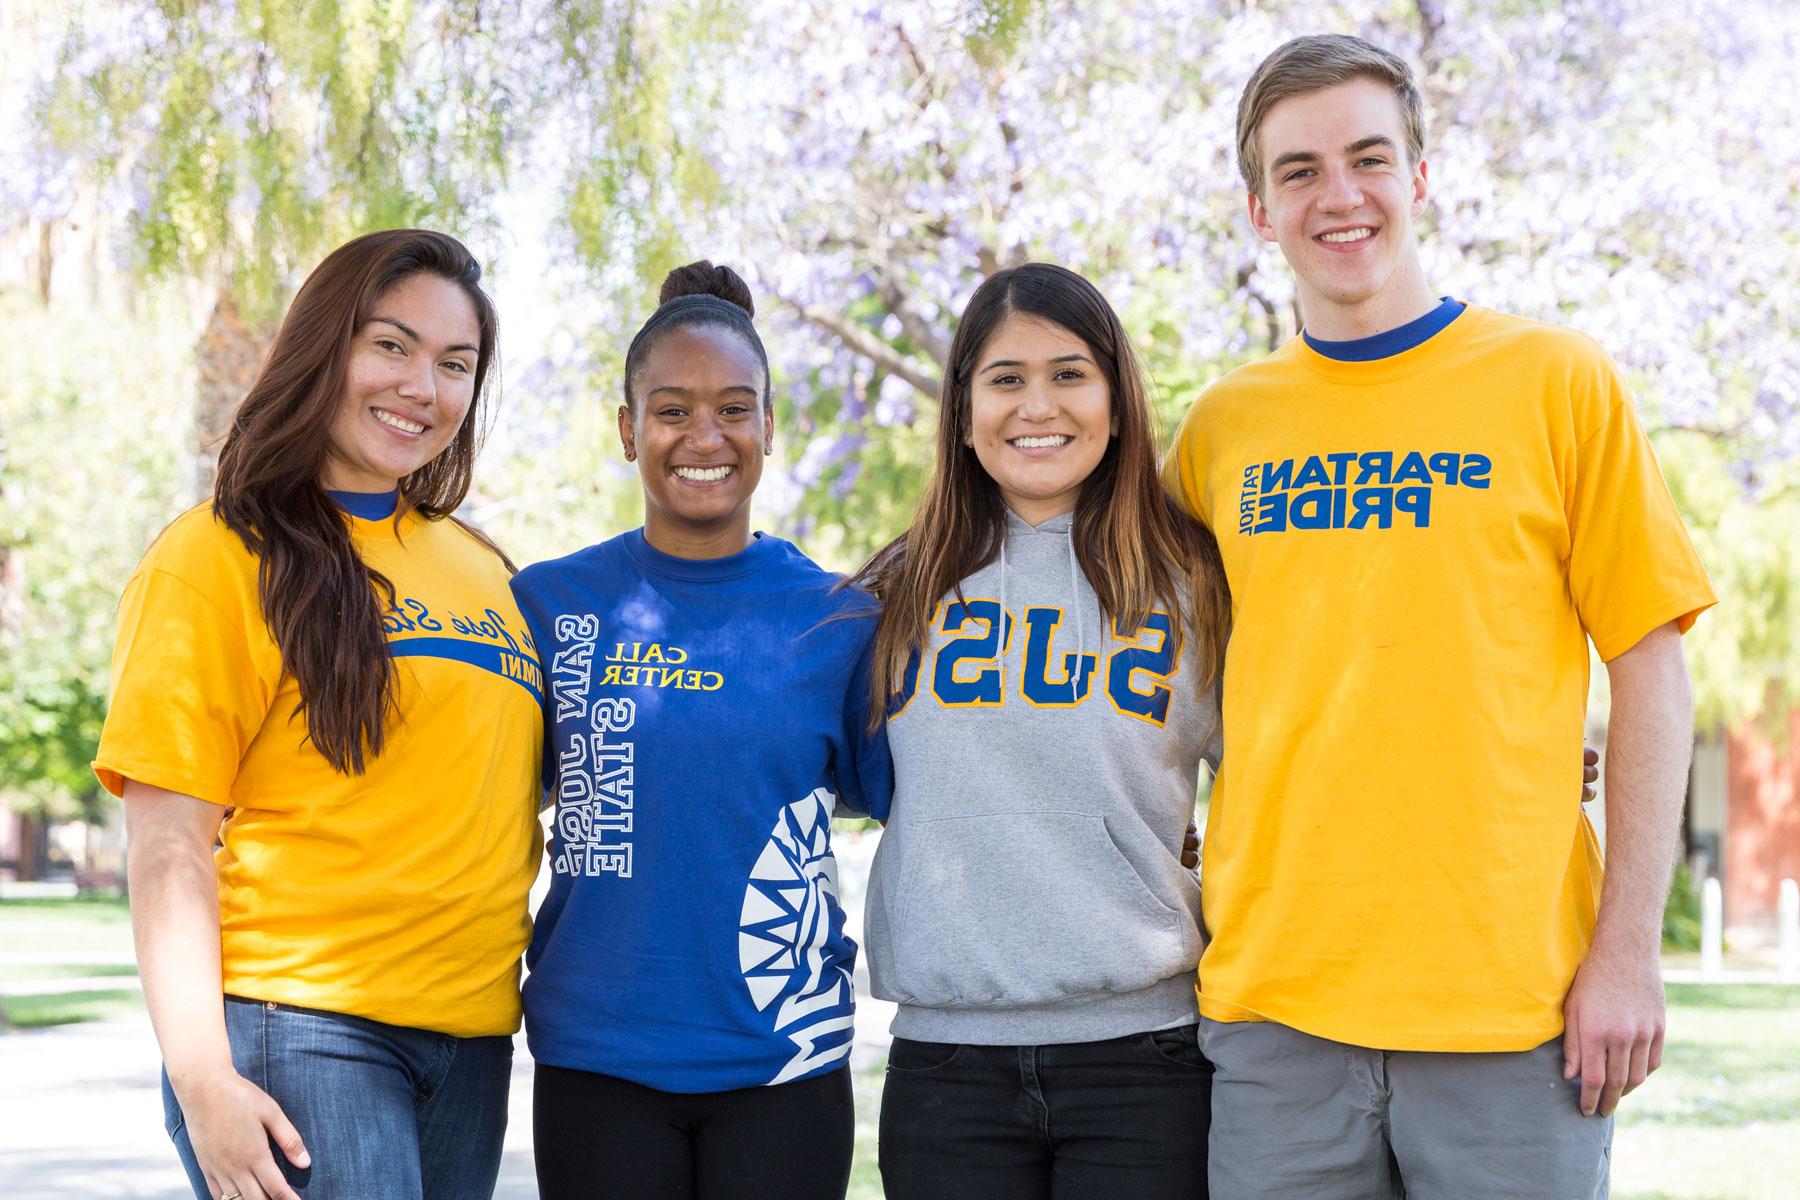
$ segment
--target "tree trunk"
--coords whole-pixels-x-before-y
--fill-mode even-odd
[[[42,817],[23,814],[19,816],[19,846],[16,873],[17,879],[22,882],[32,882],[41,878],[47,857],[48,841],[48,830],[46,821]]]
[[[215,480],[218,454],[238,406],[253,383],[272,338],[272,330],[246,320],[228,289],[221,291],[196,348],[198,383],[195,417],[196,443],[196,482],[200,495],[210,495]]]

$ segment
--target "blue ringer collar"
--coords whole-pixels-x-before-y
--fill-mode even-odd
[[[1324,357],[1344,362],[1370,362],[1392,357],[1419,346],[1451,324],[1466,308],[1464,302],[1445,296],[1436,307],[1426,314],[1401,326],[1364,338],[1336,341],[1318,339],[1303,330],[1302,335],[1310,348]]]
[[[327,495],[341,508],[352,516],[362,520],[375,521],[385,520],[395,513],[398,502],[398,489],[372,493],[327,490]]]

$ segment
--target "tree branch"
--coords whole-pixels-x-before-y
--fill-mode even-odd
[[[925,373],[868,330],[836,312],[814,305],[805,304],[777,294],[778,301],[786,305],[806,321],[831,334],[852,351],[870,360],[883,370],[904,380],[930,399],[935,400],[939,393],[939,380]]]
[[[886,307],[899,321],[903,330],[916,346],[932,358],[942,371],[948,359],[948,347],[939,333],[912,305],[908,296],[895,280],[890,269],[882,268],[877,270],[877,291]]]

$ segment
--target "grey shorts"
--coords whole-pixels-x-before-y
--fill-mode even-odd
[[[1579,1114],[1579,1081],[1564,1082],[1561,1037],[1531,1050],[1505,1053],[1385,1052],[1332,1042],[1271,1022],[1201,1021],[1202,1050],[1215,1066],[1208,1168],[1211,1200],[1279,1197],[1283,1200],[1500,1200],[1603,1200],[1608,1195],[1612,1120]]]

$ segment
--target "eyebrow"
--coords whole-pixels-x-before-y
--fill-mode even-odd
[[[1049,360],[1050,365],[1072,362],[1086,362],[1093,366],[1093,360],[1088,356],[1079,352],[1055,357]],[[980,368],[977,374],[985,374],[987,371],[1002,367],[1017,367],[1026,365],[1022,360],[995,360]]]
[[[1392,139],[1384,135],[1375,135],[1357,140],[1345,147],[1344,154],[1353,155],[1372,148],[1381,147],[1397,152],[1397,146]],[[1320,156],[1312,151],[1290,151],[1279,156],[1270,167],[1271,173],[1276,172],[1289,165],[1317,163]]]
[[[423,343],[424,340],[419,333],[403,322],[388,316],[374,315],[369,318],[369,323],[380,322],[391,325],[400,330],[415,342]],[[446,353],[453,351],[473,351],[479,354],[479,346],[467,343],[456,343],[445,348]]]
[[[695,396],[696,390],[676,385],[662,385],[650,389],[646,397],[665,393],[684,398]],[[720,389],[718,394],[735,393],[745,393],[755,396],[760,396],[760,390],[753,386],[745,384],[736,384]]]

